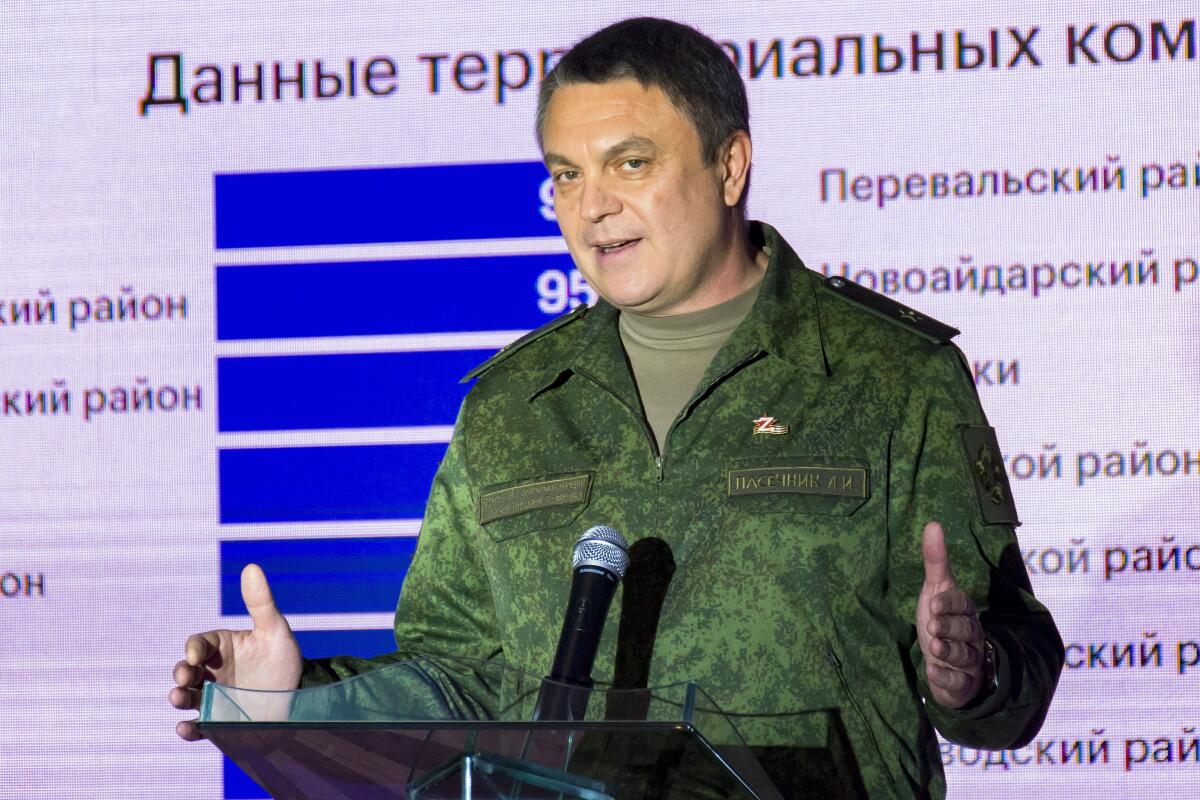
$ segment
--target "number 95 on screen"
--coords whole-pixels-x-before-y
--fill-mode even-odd
[[[549,315],[556,315],[578,306],[582,303],[593,304],[599,299],[579,270],[562,271],[552,269],[543,271],[537,276],[536,283],[539,311]]]

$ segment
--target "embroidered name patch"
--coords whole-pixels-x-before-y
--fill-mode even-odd
[[[818,467],[767,467],[763,468],[728,470],[728,492],[729,496],[777,493],[790,493],[861,498],[867,498],[867,470],[859,468]]]
[[[591,475],[585,474],[576,476],[533,482],[485,493],[479,498],[478,523],[483,524],[532,510],[587,502],[590,493]]]

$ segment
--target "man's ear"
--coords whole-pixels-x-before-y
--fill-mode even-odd
[[[752,144],[748,132],[739,130],[731,134],[722,147],[719,155],[724,201],[727,206],[734,207],[739,204],[748,185],[750,168],[752,159]]]

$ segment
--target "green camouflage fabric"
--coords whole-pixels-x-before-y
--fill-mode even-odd
[[[570,553],[577,535],[594,524],[612,524],[634,544],[650,536],[667,543],[676,566],[663,602],[650,662],[649,686],[694,679],[733,719],[786,796],[944,797],[945,783],[934,727],[954,743],[997,749],[1022,745],[1034,735],[1047,711],[1063,662],[1063,645],[1051,616],[1032,593],[1012,525],[1015,521],[1000,455],[974,443],[990,431],[960,352],[947,340],[954,331],[889,300],[812,273],[773,228],[755,222],[751,232],[771,256],[757,302],[714,359],[670,431],[661,456],[644,418],[619,337],[616,310],[605,303],[572,312],[502,351],[479,369],[432,487],[416,553],[394,617],[398,652],[370,659],[344,657],[306,662],[304,685],[336,680],[400,659],[432,655],[496,660],[538,676],[549,671],[571,582]],[[922,528],[929,519],[942,522],[957,584],[972,596],[996,653],[998,686],[965,708],[951,711],[930,700],[913,619],[923,581]],[[612,680],[623,591],[618,590],[593,673],[598,682]],[[773,417],[781,433],[755,434],[762,417]]]

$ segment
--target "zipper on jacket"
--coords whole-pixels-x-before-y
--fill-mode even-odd
[[[634,415],[642,429],[649,444],[655,467],[655,482],[660,483],[664,480],[663,454],[659,452],[658,445],[653,433],[640,408],[635,408],[627,402],[608,385],[586,370],[580,370],[581,374],[585,375],[592,381],[606,391],[628,409]]]
[[[623,399],[608,385],[586,370],[579,371],[606,391],[629,409],[638,421],[649,443],[655,466],[655,483],[661,483],[664,479],[665,446],[663,453],[659,450],[656,439],[640,408],[635,408]],[[736,370],[761,354],[761,349],[747,354],[695,392],[684,408],[672,423],[663,442],[666,442],[680,419],[691,411],[701,397]]]
[[[690,413],[701,397],[708,393],[711,389],[724,380],[732,373],[747,363],[759,356],[763,351],[757,350],[748,353],[731,365],[725,370],[703,386],[698,386],[692,397],[686,404],[684,408],[668,430],[668,437],[678,421],[684,416]]]
[[[635,415],[639,418],[648,437],[655,455],[656,481],[660,483],[664,480],[665,444],[679,421],[685,416],[690,413],[701,397],[736,370],[759,355],[762,351],[756,351],[746,355],[712,380],[696,391],[677,417],[671,424],[664,439],[664,448],[661,453],[658,449],[656,439],[640,411],[635,411]]]

